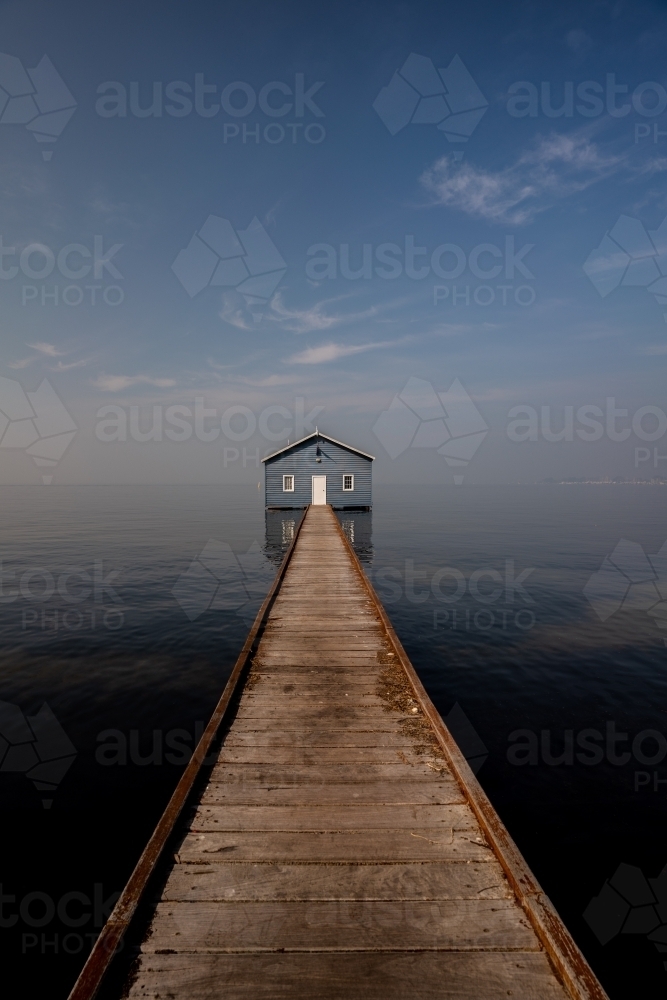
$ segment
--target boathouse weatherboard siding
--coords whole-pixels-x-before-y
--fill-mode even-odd
[[[312,476],[326,475],[326,502],[336,509],[351,508],[370,508],[372,504],[372,458],[342,444],[334,442],[321,434],[311,436],[265,459],[265,504],[268,509],[291,508],[304,508],[312,502]],[[343,474],[352,474],[354,478],[354,490],[343,491]],[[294,492],[283,491],[283,479],[285,475],[294,475]],[[316,461],[317,457],[321,457],[321,462]],[[319,445],[320,455],[316,454]]]

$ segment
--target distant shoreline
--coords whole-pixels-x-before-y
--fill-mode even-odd
[[[595,485],[618,486],[640,485],[643,486],[667,486],[667,480],[658,479],[648,480],[598,480],[568,479],[556,481],[552,479],[542,480],[542,484],[557,485]]]

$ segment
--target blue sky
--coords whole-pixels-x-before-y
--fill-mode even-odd
[[[667,475],[667,442],[658,411],[666,412],[667,298],[647,289],[667,271],[657,230],[667,215],[667,74],[664,62],[667,9],[659,3],[472,4],[302,3],[1,4],[0,15],[5,88],[15,102],[32,92],[52,134],[61,127],[48,116],[69,105],[53,78],[19,77],[47,56],[77,106],[53,142],[35,141],[41,124],[18,102],[0,114],[2,275],[0,375],[32,393],[46,377],[78,428],[56,465],[38,468],[22,447],[0,447],[0,483],[57,482],[255,482],[256,460],[298,430],[295,412],[312,413],[319,428],[377,455],[376,481],[452,482],[455,472],[469,483],[532,481],[561,476]],[[396,457],[372,428],[412,377],[445,394],[457,378],[489,429],[467,465],[454,468],[435,449],[406,444]],[[605,424],[608,398],[627,413],[596,439],[584,440],[577,410],[598,406]],[[538,415],[537,440],[513,441],[507,432],[512,408],[527,405]],[[612,236],[592,263],[617,286],[602,298],[583,266],[609,232]],[[102,440],[100,409],[112,406],[118,421],[127,420],[126,440]],[[194,428],[186,441],[168,439],[168,407]],[[211,215],[227,249],[194,239]],[[544,440],[542,407],[548,431],[565,427],[572,406],[572,440]],[[156,408],[163,423],[162,440],[142,441]],[[225,252],[227,285],[206,283]],[[194,429],[195,397],[209,410],[200,435]],[[394,79],[384,102],[391,131],[373,105]],[[239,287],[249,271],[256,280],[246,298]],[[446,413],[453,438],[468,432]],[[473,104],[482,115],[472,127],[464,113]],[[139,434],[130,425],[131,406],[138,408]],[[189,245],[179,276],[171,266]],[[457,127],[470,133],[466,141],[450,140]],[[39,437],[57,434],[41,421]]]

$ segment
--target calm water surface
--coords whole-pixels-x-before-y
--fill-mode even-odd
[[[4,487],[0,494],[2,589],[0,596],[0,729],[11,738],[0,771],[4,871],[0,940],[5,970],[21,977],[21,997],[66,997],[113,896],[123,885],[178,779],[190,749],[208,718],[298,519],[296,511],[265,515],[255,487]],[[504,487],[377,487],[374,511],[339,515],[436,706],[449,721],[500,815],[613,998],[665,996],[665,955],[644,934],[623,935],[602,947],[581,915],[621,863],[636,865],[653,878],[667,865],[667,636],[642,589],[603,622],[583,589],[623,538],[656,555],[667,539],[666,492],[662,487],[545,485]],[[653,587],[639,548],[629,549],[634,578]],[[34,772],[39,756],[51,768]],[[207,569],[214,553],[217,579]]]

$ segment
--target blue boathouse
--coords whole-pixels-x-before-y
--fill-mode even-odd
[[[265,509],[303,508],[310,504],[328,504],[337,509],[353,509],[370,510],[372,506],[372,484],[371,467],[375,457],[321,433],[317,431],[267,456],[262,460],[265,467]]]

